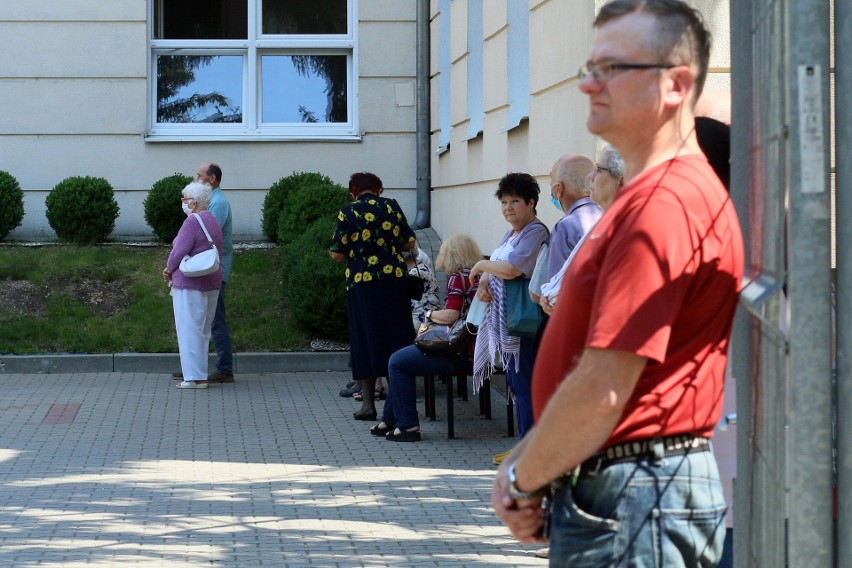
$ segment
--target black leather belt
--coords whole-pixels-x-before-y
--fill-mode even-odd
[[[644,458],[651,459],[658,457],[657,445],[662,445],[662,457],[678,456],[711,450],[710,439],[689,434],[683,434],[659,438],[653,438],[638,440],[634,440],[611,446],[605,449],[584,461],[580,466],[578,475],[594,475],[605,468],[615,464],[630,461],[637,461]]]

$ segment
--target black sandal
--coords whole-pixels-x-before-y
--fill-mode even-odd
[[[395,428],[385,425],[384,427],[381,427],[381,423],[379,423],[370,428],[371,435],[379,437],[384,437],[389,432]]]
[[[394,431],[388,432],[385,437],[386,440],[398,442],[412,442],[421,441],[421,434],[420,430],[411,431],[403,429],[397,428]]]
[[[353,415],[354,419],[362,421],[371,421],[377,419],[377,412],[375,408],[368,408],[367,410],[355,412]]]

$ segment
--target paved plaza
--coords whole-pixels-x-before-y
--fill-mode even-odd
[[[456,399],[456,439],[448,440],[443,386],[438,386],[438,421],[423,419],[423,400],[419,402],[424,440],[415,444],[391,443],[369,435],[369,423],[351,419],[357,403],[337,396],[349,372],[240,374],[235,384],[213,385],[207,390],[179,391],[169,375],[155,373],[0,374],[0,567],[157,566],[545,566],[528,547],[517,544],[490,511],[490,488],[495,470],[490,456],[509,447],[514,440],[506,437],[505,397],[492,390],[493,421],[480,416],[476,396],[466,402]]]

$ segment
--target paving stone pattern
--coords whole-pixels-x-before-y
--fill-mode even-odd
[[[479,417],[477,400],[456,401],[456,439],[447,441],[443,386],[438,387],[438,421],[422,420],[424,441],[412,444],[391,443],[368,435],[369,423],[351,419],[357,403],[336,395],[350,375],[340,372],[242,375],[235,384],[213,385],[207,390],[179,391],[168,374],[90,373],[38,375],[0,374],[0,567],[161,566],[544,566],[546,561],[533,557],[534,548],[518,545],[490,511],[491,456],[515,442],[505,436],[505,397],[492,391],[494,420]]]

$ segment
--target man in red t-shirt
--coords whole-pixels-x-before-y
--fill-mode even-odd
[[[625,185],[619,190],[611,206],[585,240],[564,277],[559,302],[542,341],[533,376],[535,427],[504,462],[495,480],[492,501],[496,512],[521,542],[547,541],[545,533],[550,528],[550,558],[558,565],[661,565],[716,566],[724,538],[724,498],[709,440],[721,412],[728,344],[743,266],[742,238],[733,205],[697,144],[693,109],[706,77],[710,39],[699,14],[680,0],[615,0],[604,6],[595,20],[597,31],[588,61],[580,71],[580,88],[591,101],[588,129],[617,147],[626,162]],[[549,485],[554,484],[552,518],[546,523],[540,504]]]

